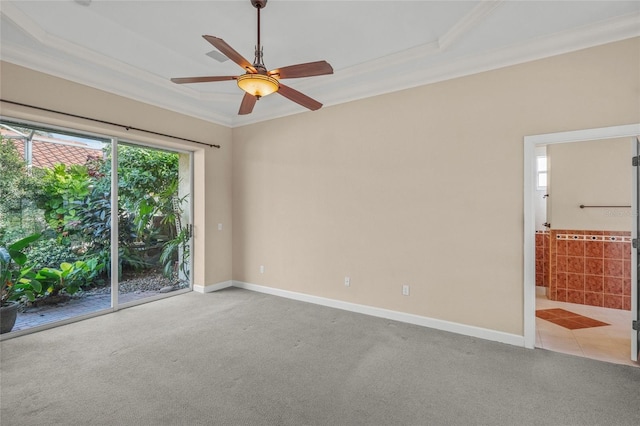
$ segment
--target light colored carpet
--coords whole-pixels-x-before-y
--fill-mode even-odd
[[[237,289],[205,294],[190,293],[119,311],[112,314],[1,342],[1,400],[0,423],[4,425],[484,425],[640,425],[640,368],[617,365],[540,350],[530,350]]]

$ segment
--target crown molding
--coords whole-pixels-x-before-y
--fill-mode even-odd
[[[540,38],[534,41],[519,44],[496,50],[492,52],[469,56],[425,69],[410,69],[400,80],[395,73],[376,70],[378,78],[372,82],[357,85],[349,82],[350,79],[361,76],[355,68],[370,70],[384,62],[384,58],[365,63],[349,69],[337,71],[328,81],[305,81],[301,90],[323,87],[325,108],[331,106],[395,92],[515,65],[640,36],[640,12]],[[244,116],[234,121],[234,127],[258,123],[262,121],[280,118],[300,113],[282,108],[272,108],[268,115],[252,116]],[[399,67],[412,54],[424,57],[432,52],[435,43],[429,43],[406,51],[391,55],[396,60],[392,63]],[[477,22],[481,14],[491,13],[487,3],[483,9],[477,8],[464,27],[465,31],[469,30],[472,22]],[[463,28],[458,28],[448,36],[458,39],[463,35]],[[341,83],[339,90],[331,90],[331,86]],[[494,2],[492,10],[503,2]]]
[[[640,12],[600,23],[539,38],[532,42],[523,43],[481,54],[460,58],[441,65],[432,66],[427,69],[409,69],[400,80],[392,73],[380,73],[378,79],[374,82],[357,86],[353,84],[345,85],[339,95],[332,97],[333,91],[326,91],[326,105],[329,106],[399,91],[488,71],[533,61],[635,37],[640,37]],[[337,79],[348,80],[340,71]]]
[[[483,21],[488,16],[498,7],[503,4],[506,0],[485,0],[480,3],[445,33],[438,41],[440,50],[445,50],[454,44],[478,24]]]
[[[98,75],[89,67],[70,61],[61,61],[59,57],[55,58],[46,57],[40,52],[31,52],[22,47],[2,45],[2,60],[17,65],[109,93],[196,118],[224,126],[231,127],[233,122],[224,115],[214,113],[208,108],[199,105],[206,104],[206,100],[198,102],[190,102],[190,99],[184,96],[169,96],[160,93],[165,91],[128,79],[115,75]],[[231,98],[227,94],[225,98]]]
[[[24,46],[12,45],[3,40],[2,47],[2,60],[101,90],[214,123],[226,126],[232,126],[231,120],[223,114],[209,113],[203,115],[202,110],[188,100],[195,100],[201,102],[234,102],[236,97],[230,94],[210,94],[204,95],[192,88],[176,85],[158,75],[144,71],[48,33],[34,22],[11,3],[3,3],[0,13],[13,22],[34,40],[42,45],[76,60],[65,59],[61,56],[47,57],[40,51],[31,50]],[[93,72],[92,67],[109,70],[109,74]],[[163,97],[159,93],[166,93]]]
[[[486,53],[461,58],[457,60],[423,69],[410,70],[400,79],[393,73],[378,72],[379,78],[374,82],[356,85],[347,81],[353,76],[344,76],[342,70],[336,73],[336,78],[325,84],[330,89],[324,88],[324,107],[346,103],[444,81],[541,59],[640,36],[640,12],[614,19],[595,25],[586,26],[576,30],[567,31],[538,39],[532,42],[524,43]],[[299,113],[273,108],[267,118],[246,116],[234,122],[234,125],[242,126],[272,119],[280,118]],[[343,82],[339,90],[331,90],[330,86],[334,85],[336,81]],[[314,85],[309,84],[304,88],[309,89]]]

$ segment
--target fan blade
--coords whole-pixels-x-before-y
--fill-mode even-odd
[[[249,114],[251,113],[258,98],[246,92],[242,100],[238,114],[240,115],[244,115]]]
[[[237,79],[237,76],[209,76],[207,77],[194,77],[176,78],[172,78],[171,81],[178,84],[210,82],[233,80]]]
[[[323,60],[314,62],[300,64],[288,66],[272,70],[268,72],[268,75],[281,79],[307,77],[320,75],[333,74],[333,69],[330,64]]]
[[[284,85],[280,83],[278,93],[292,101],[297,103],[311,110],[317,110],[323,107],[321,103],[313,99],[290,87]]]
[[[256,68],[241,55],[225,42],[223,39],[216,37],[208,35],[202,35],[205,39],[223,54],[233,61],[239,65],[248,72],[253,73],[257,73]]]

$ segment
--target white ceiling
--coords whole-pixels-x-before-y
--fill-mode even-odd
[[[286,80],[285,84],[310,96],[328,106],[523,62],[640,35],[640,1],[632,1],[355,1],[270,0],[261,14],[261,41],[264,48],[264,62],[268,69],[325,59],[336,71],[332,75]],[[248,0],[218,1],[116,1],[112,0],[18,1],[1,0],[0,5],[0,56],[3,60],[202,119],[228,126],[236,126],[297,113],[313,113],[277,94],[261,98],[249,116],[237,116],[243,93],[233,81],[179,85],[169,82],[171,77],[243,74],[243,70],[231,61],[219,62],[206,55],[215,49],[200,36],[206,34],[220,37],[252,63],[257,36],[256,11]]]

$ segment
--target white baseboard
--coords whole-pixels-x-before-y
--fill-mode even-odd
[[[204,286],[196,285],[193,286],[193,291],[200,293],[207,293],[221,290],[230,287],[234,284],[232,280],[226,280],[228,281],[221,282],[216,284]]]
[[[524,336],[517,335],[483,328],[426,317],[364,305],[284,290],[249,283],[233,280],[233,286],[235,287],[272,295],[315,304],[373,316],[412,324],[483,339],[517,346],[524,347]]]

